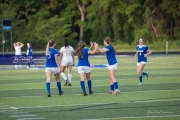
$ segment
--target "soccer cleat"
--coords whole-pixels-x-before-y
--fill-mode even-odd
[[[29,68],[31,67],[27,67],[25,68]]]
[[[61,95],[65,92],[62,91],[58,94]]]
[[[141,81],[138,85],[142,85]]]
[[[48,95],[47,96],[47,97],[51,97],[51,94],[50,94]]]
[[[93,94],[93,91],[89,91],[89,94]]]
[[[85,92],[82,93],[84,94],[82,95],[87,96],[87,93]]]
[[[67,79],[64,85],[65,86],[69,83],[69,79],[68,81]]]
[[[149,73],[147,71],[146,76],[147,80],[148,79]]]
[[[108,94],[113,94],[115,92],[112,90],[110,90]]]
[[[113,94],[115,95],[121,92],[120,91],[119,89],[118,89],[116,89]]]
[[[68,84],[66,85],[68,86],[72,86],[72,84],[70,83]]]

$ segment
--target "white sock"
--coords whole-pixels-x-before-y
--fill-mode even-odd
[[[66,82],[67,78],[64,72],[61,72],[61,75]]]
[[[15,69],[17,69],[17,65],[15,65]]]
[[[21,68],[21,65],[18,65],[19,68]]]
[[[72,74],[68,74],[68,79],[70,82],[71,84],[72,80]]]

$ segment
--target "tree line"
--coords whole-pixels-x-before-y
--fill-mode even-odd
[[[24,43],[31,42],[35,49],[44,49],[46,44],[49,39],[53,39],[57,41],[57,46],[62,46],[63,42],[65,38],[69,39],[71,45],[75,47],[79,40],[84,40],[87,44],[91,41],[95,41],[102,45],[102,39],[107,36],[111,38],[114,43],[118,41],[122,43],[131,44],[135,43],[141,36],[150,43],[155,43],[158,41],[166,40],[171,41],[180,41],[180,4],[179,0],[112,0],[0,0],[0,20],[8,19],[12,19],[13,35],[13,42],[19,41]],[[10,46],[9,31],[4,31],[6,43],[5,44],[6,47]],[[0,45],[2,46],[2,41]],[[2,26],[2,22],[0,25]],[[0,37],[2,37],[1,33]]]

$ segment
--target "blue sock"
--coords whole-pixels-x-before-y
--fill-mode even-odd
[[[80,84],[83,92],[87,92],[85,90],[85,86],[84,81],[80,81]]]
[[[61,82],[59,81],[58,80],[57,85],[59,93],[62,93],[61,86]]]
[[[118,89],[118,82],[114,82],[114,85],[115,89]]]
[[[141,84],[142,82],[142,75],[139,75],[139,80]]]
[[[142,75],[147,75],[147,73],[146,72],[142,72]]]
[[[28,66],[30,67],[30,62],[28,62]]]
[[[46,82],[46,89],[49,96],[50,94],[50,82]]]
[[[92,81],[90,80],[87,81],[88,85],[89,91],[90,93],[92,86]]]
[[[110,86],[110,90],[114,91],[114,84],[113,84],[111,85]]]

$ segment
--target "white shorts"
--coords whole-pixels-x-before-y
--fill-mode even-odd
[[[66,67],[70,65],[73,65],[73,60],[71,59],[65,59],[67,60],[63,60],[61,64],[62,66],[66,66]]]
[[[140,66],[140,64],[146,64],[148,62],[140,61],[142,62],[137,62],[137,66]]]
[[[52,68],[48,67],[46,69],[45,67],[45,72],[53,72],[51,73],[56,74],[60,72],[60,69],[57,67],[50,67]]]
[[[113,65],[109,65],[108,67],[108,70],[117,70],[117,63]]]
[[[78,73],[90,73],[91,71],[90,67],[86,66],[79,66],[78,69]]]

